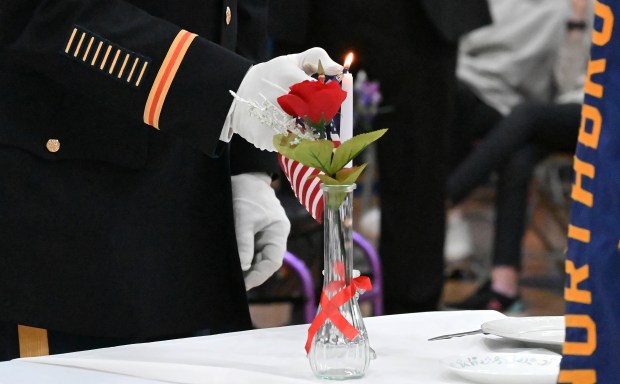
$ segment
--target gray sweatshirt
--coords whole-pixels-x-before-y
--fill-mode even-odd
[[[461,38],[458,61],[457,77],[468,85],[483,101],[503,114],[507,114],[516,105],[528,100],[552,101],[554,86],[554,71],[560,46],[564,41],[566,25],[570,12],[570,0],[489,0],[493,20],[493,24],[474,31]]]

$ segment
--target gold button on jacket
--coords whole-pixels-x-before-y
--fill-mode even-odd
[[[56,139],[49,139],[46,144],[46,147],[49,152],[54,153],[58,152],[60,148],[60,141]]]
[[[226,8],[225,17],[225,21],[227,25],[230,25],[231,21],[232,15],[230,7],[227,6]]]

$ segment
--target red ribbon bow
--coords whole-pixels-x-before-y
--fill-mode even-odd
[[[339,312],[339,307],[354,297],[357,290],[363,290],[368,291],[372,289],[371,279],[366,276],[359,276],[353,280],[351,285],[345,287],[341,290],[330,300],[325,293],[324,288],[320,300],[321,309],[311,324],[308,330],[308,336],[305,347],[306,352],[309,353],[312,341],[316,333],[328,318],[351,342],[359,335],[359,331]],[[341,283],[336,281],[332,283]]]

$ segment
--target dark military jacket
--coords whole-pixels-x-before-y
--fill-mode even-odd
[[[231,173],[275,170],[276,161],[240,139],[228,147],[218,140],[232,100],[227,90],[236,90],[251,63],[233,50],[258,58],[264,43],[265,0],[254,1],[238,9],[237,0],[8,0],[0,2],[0,320],[85,335],[131,337],[165,336],[208,328],[242,329],[251,325],[235,239],[230,186]]]

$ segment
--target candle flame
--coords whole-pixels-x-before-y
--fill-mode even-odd
[[[354,56],[353,52],[349,52],[349,53],[346,57],[344,64],[344,69],[348,71],[350,67],[353,60]]]

